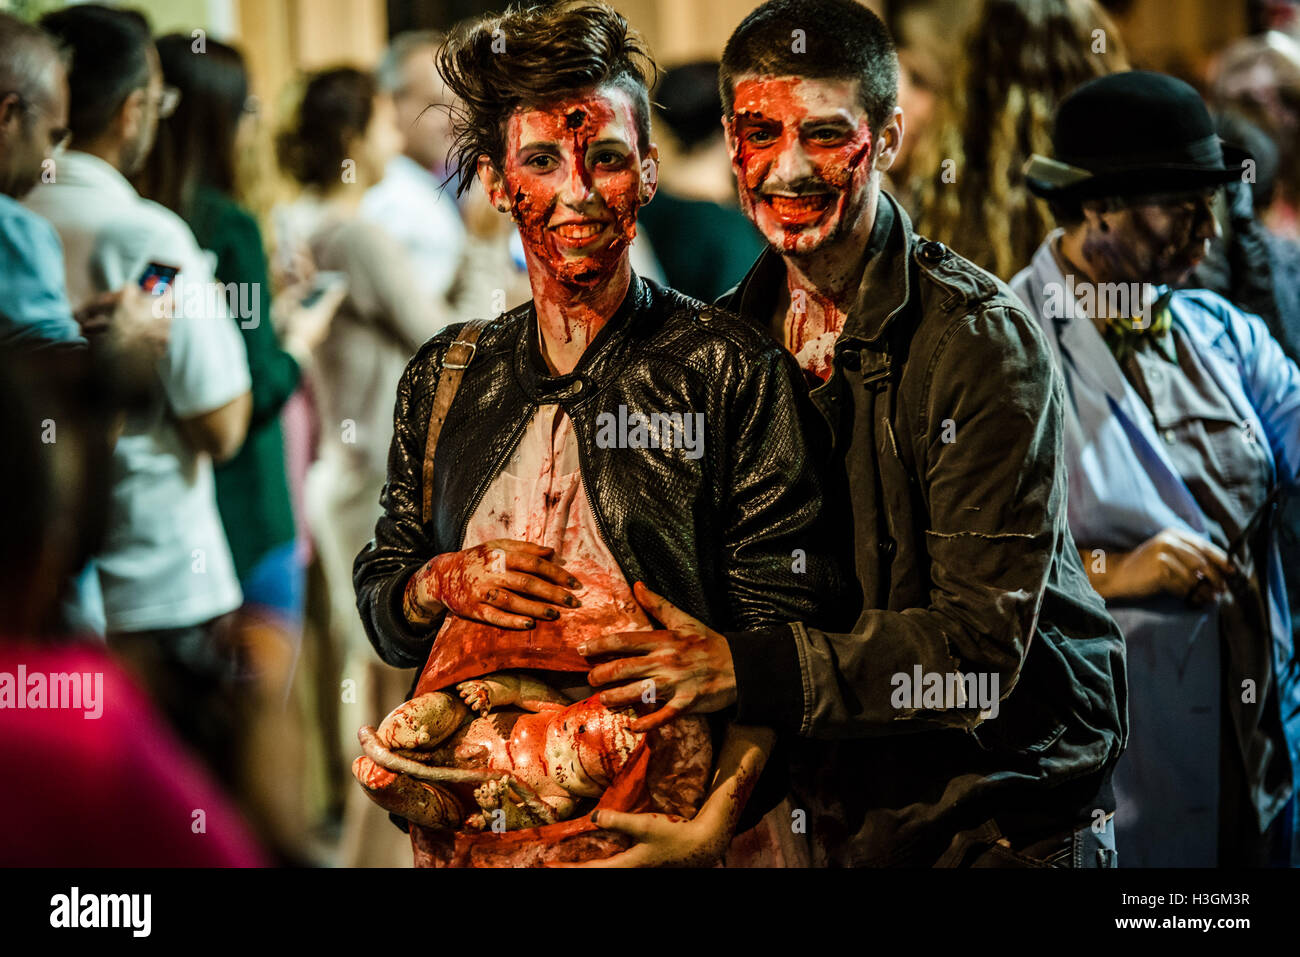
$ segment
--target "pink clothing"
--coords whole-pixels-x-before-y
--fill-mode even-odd
[[[44,645],[0,642],[0,761],[7,783],[0,791],[0,867],[90,867],[265,866],[268,862],[235,810],[198,761],[185,750],[134,683],[99,645]],[[95,698],[72,699],[64,675],[72,675],[82,691]],[[58,707],[53,674],[64,684],[63,705],[76,699],[79,707]],[[41,707],[17,707],[16,694],[24,694],[23,704]],[[44,693],[36,698],[37,674]]]

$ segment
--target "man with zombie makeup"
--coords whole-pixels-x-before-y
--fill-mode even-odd
[[[1038,316],[1067,385],[1065,458],[1069,473],[1069,521],[1091,579],[1125,633],[1129,663],[1131,746],[1116,768],[1117,832],[1128,863],[1140,866],[1253,866],[1296,863],[1295,779],[1300,763],[1300,662],[1295,654],[1274,516],[1277,491],[1300,485],[1300,374],[1261,321],[1205,290],[1172,291],[1204,257],[1219,228],[1211,208],[1216,188],[1243,176],[1245,154],[1219,143],[1207,108],[1192,87],[1171,77],[1136,70],[1088,82],[1062,101],[1055,123],[1052,159],[1034,156],[1026,169],[1031,190],[1049,200],[1058,225],[1011,285]]]
[[[781,340],[802,365],[834,442],[833,472],[846,499],[833,508],[840,523],[853,526],[861,601],[855,621],[833,631],[808,622],[727,636],[682,620],[653,644],[616,634],[586,643],[586,653],[626,655],[591,671],[591,684],[652,679],[669,704],[650,718],[735,706],[735,720],[772,727],[785,736],[794,806],[806,810],[815,863],[833,865],[1108,867],[1115,861],[1108,776],[1125,743],[1124,657],[1122,637],[1086,577],[1066,521],[1066,481],[1061,449],[1063,390],[1040,329],[1005,285],[940,244],[914,236],[904,210],[878,184],[901,143],[904,119],[895,104],[897,63],[889,36],[875,15],[851,0],[773,0],[749,14],[723,51],[721,86],[727,133],[744,208],[771,245],[737,288],[720,301]]]
[[[392,665],[424,667],[414,697],[377,730],[362,729],[364,751],[353,771],[374,800],[411,821],[417,863],[596,860],[615,864],[710,863],[722,857],[771,746],[770,731],[726,723],[710,789],[705,768],[670,768],[660,781],[700,778],[696,814],[639,816],[633,841],[609,830],[645,804],[600,802],[595,814],[559,822],[566,837],[588,841],[582,854],[545,848],[546,834],[526,835],[536,848],[465,832],[501,814],[508,823],[550,815],[541,801],[512,805],[493,780],[474,792],[431,784],[406,760],[413,744],[436,745],[455,726],[446,762],[491,752],[523,775],[541,766],[540,731],[525,741],[518,729],[546,724],[564,702],[586,710],[571,752],[583,758],[594,722],[630,748],[649,737],[705,727],[695,716],[652,730],[626,708],[653,698],[644,686],[606,710],[583,680],[590,665],[577,646],[610,631],[651,632],[653,618],[670,627],[677,612],[661,612],[661,595],[717,628],[754,629],[808,617],[836,601],[841,580],[819,520],[824,500],[809,437],[815,416],[791,357],[740,318],[635,276],[627,259],[638,208],[655,194],[657,150],[650,140],[647,78],[654,65],[621,16],[601,3],[515,9],[457,30],[439,52],[439,71],[465,107],[454,118],[461,189],[477,174],[493,204],[513,217],[524,242],[534,299],[487,324],[456,324],[427,343],[410,363],[399,386],[383,516],[354,566],[359,608],[375,649]],[[552,787],[548,803],[572,813],[573,797]],[[462,783],[483,768],[461,764],[448,776]],[[426,735],[420,742],[393,729],[403,722]],[[657,430],[633,424],[637,416],[660,416]],[[496,710],[501,704],[523,706],[530,716]],[[696,765],[710,743],[697,732]],[[452,401],[445,382],[458,380]]]

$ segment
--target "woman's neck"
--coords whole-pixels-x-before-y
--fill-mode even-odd
[[[539,330],[539,343],[543,357],[552,373],[558,375],[568,374],[575,369],[586,349],[616,312],[626,296],[631,280],[631,269],[628,256],[624,252],[611,272],[593,285],[574,286],[560,281],[547,271],[543,263],[528,255],[530,281]]]

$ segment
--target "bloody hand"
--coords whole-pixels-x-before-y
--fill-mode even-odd
[[[588,675],[589,685],[619,684],[600,695],[601,703],[611,710],[645,701],[646,681],[653,692],[652,702],[666,696],[669,700],[660,708],[630,724],[631,730],[644,733],[683,713],[706,713],[720,710],[737,701],[734,665],[727,639],[637,582],[634,587],[634,595],[646,613],[666,627],[662,630],[615,633],[594,638],[577,647],[579,652],[588,658],[619,654],[618,660],[596,665]]]
[[[417,623],[429,622],[445,609],[462,618],[479,621],[502,628],[522,630],[535,627],[535,619],[554,620],[560,616],[556,606],[577,607],[580,602],[566,589],[579,587],[579,581],[551,559],[554,549],[520,541],[499,539],[460,551],[435,556],[410,578],[405,591],[405,608],[408,618]]]

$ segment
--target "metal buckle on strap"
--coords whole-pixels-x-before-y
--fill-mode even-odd
[[[476,343],[459,340],[454,340],[448,349],[447,358],[444,359],[443,368],[455,370],[463,370],[469,365],[476,353]],[[455,346],[461,346],[468,347],[469,351],[468,355],[462,363],[454,363],[446,360],[450,357],[451,351]]]

